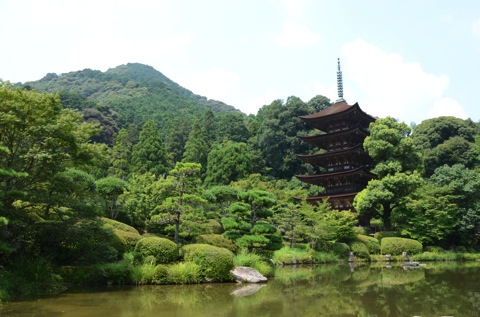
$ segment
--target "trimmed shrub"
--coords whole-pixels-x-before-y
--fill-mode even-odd
[[[234,268],[233,259],[233,253],[227,249],[205,244],[192,244],[183,247],[182,250],[184,258],[186,262],[192,262],[198,265],[200,268],[201,275],[208,280],[226,281],[232,279],[230,271]]]
[[[422,245],[419,241],[411,239],[403,238],[386,237],[381,240],[381,253],[384,254],[398,255],[403,253],[401,252],[408,252],[408,254],[417,254],[422,252]]]
[[[166,284],[169,282],[168,273],[168,266],[166,265],[160,264],[155,267],[155,271],[152,282],[154,284]]]
[[[380,252],[380,244],[378,240],[376,238],[365,235],[358,234],[356,238],[357,241],[362,243],[366,245],[370,254],[379,254]]]
[[[233,241],[227,238],[222,235],[216,234],[204,234],[197,237],[196,242],[196,243],[201,244],[207,244],[227,249],[235,253],[238,251],[238,248]]]
[[[356,257],[367,260],[370,260],[370,255],[367,247],[364,243],[360,242],[353,242],[350,246],[352,252],[353,252]]]
[[[114,229],[113,231],[119,240],[123,245],[125,252],[133,251],[135,247],[139,240],[143,238],[140,234],[127,231],[119,230],[121,229]]]
[[[374,238],[376,238],[380,243],[382,239],[388,237],[400,237],[400,233],[396,231],[379,231],[381,232],[377,232],[374,234]]]
[[[139,234],[139,232],[133,227],[121,222],[111,219],[103,217],[101,219],[104,228],[118,229],[119,230],[128,232],[136,234],[140,235]]]
[[[136,260],[142,262],[144,258],[150,256],[154,256],[157,263],[170,263],[176,261],[179,257],[179,250],[176,244],[168,239],[157,237],[145,237],[138,241],[135,247],[134,251]]]
[[[202,281],[201,272],[200,266],[195,263],[191,262],[182,262],[180,263],[172,264],[167,267],[168,283],[181,284],[199,283]]]
[[[348,244],[339,242],[337,242],[333,244],[332,249],[333,253],[338,256],[343,258],[344,257],[348,257],[351,250],[350,251],[350,247]]]

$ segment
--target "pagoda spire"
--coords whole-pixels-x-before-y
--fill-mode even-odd
[[[340,66],[340,58],[338,58],[338,66],[337,77],[337,81],[338,99],[335,101],[337,102],[341,102],[346,100],[343,97],[343,83],[342,74]]]

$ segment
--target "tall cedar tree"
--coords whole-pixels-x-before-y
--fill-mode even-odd
[[[185,150],[184,155],[182,161],[185,162],[199,163],[202,167],[202,172],[204,172],[206,168],[207,164],[207,159],[209,150],[208,145],[205,139],[205,135],[202,130],[200,123],[197,119],[194,123],[185,146]]]
[[[132,157],[132,172],[141,173],[153,173],[158,177],[164,174],[168,171],[167,157],[161,141],[161,136],[157,126],[151,119],[145,123],[140,132],[139,141],[133,148]]]

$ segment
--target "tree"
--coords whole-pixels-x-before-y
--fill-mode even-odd
[[[257,114],[257,118],[260,122],[256,135],[252,137],[250,141],[254,149],[259,151],[267,166],[269,175],[278,178],[289,179],[295,175],[304,174],[306,170],[306,166],[295,156],[300,153],[307,153],[309,149],[307,144],[298,139],[297,135],[302,134],[307,134],[309,128],[305,126],[299,118],[299,116],[310,114],[315,110],[296,97],[289,97],[285,103],[280,100],[275,100],[269,105],[262,107]]]
[[[123,179],[126,178],[129,173],[130,162],[133,144],[129,144],[129,132],[125,129],[121,129],[115,137],[114,144],[110,151],[110,164],[109,173],[115,176]]]
[[[175,243],[179,244],[180,227],[186,216],[191,216],[186,220],[195,220],[194,208],[199,205],[206,203],[204,199],[197,195],[196,193],[200,180],[198,177],[200,171],[201,165],[197,163],[188,163],[178,162],[173,170],[168,173],[171,175],[171,183],[175,186],[171,196],[166,199],[158,208],[155,215],[152,218],[152,222],[159,224],[169,224],[173,223],[174,227],[174,239]],[[195,221],[188,222],[192,226],[195,226]]]
[[[208,145],[205,139],[205,136],[201,128],[200,121],[196,120],[193,125],[192,129],[185,145],[185,150],[182,161],[183,162],[200,163],[202,171],[206,168],[207,159],[209,150]]]
[[[253,172],[253,155],[251,151],[245,143],[239,143],[228,141],[214,147],[208,155],[206,175],[204,184],[208,185],[213,184],[228,184],[232,181],[235,181],[245,177],[249,174]]]
[[[165,142],[165,146],[169,162],[173,167],[176,162],[180,162],[182,160],[183,154],[185,150],[185,145],[189,135],[190,129],[190,125],[187,120],[178,118],[174,120],[172,125],[167,135]]]
[[[250,190],[239,194],[240,202],[232,204],[229,209],[229,215],[221,220],[225,231],[224,235],[228,238],[234,239],[239,246],[246,248],[250,251],[256,248],[266,250],[276,250],[281,248],[281,238],[277,233],[277,229],[266,219],[274,214],[270,209],[276,201],[272,194],[261,190]]]
[[[475,154],[475,136],[480,133],[479,126],[470,120],[465,120],[453,117],[443,116],[441,117],[429,119],[424,121],[417,126],[412,134],[412,138],[420,152],[423,159],[424,169],[424,174],[428,177],[432,175],[437,167],[443,166],[445,164],[452,165],[459,163],[471,168],[478,163],[478,158]]]
[[[35,210],[43,214],[49,203],[49,192],[52,188],[56,175],[65,171],[67,167],[75,166],[84,169],[102,156],[102,147],[89,142],[90,138],[100,131],[95,124],[83,122],[81,114],[70,109],[62,109],[58,96],[20,89],[15,89],[5,84],[0,87],[0,143],[4,145],[7,151],[0,155],[0,166],[9,171],[16,171],[25,177],[16,177],[19,175],[0,175],[0,183],[3,188],[3,195],[2,202],[7,214],[16,218],[22,215],[21,210]],[[11,204],[17,200],[16,211]]]
[[[145,123],[140,132],[139,141],[133,148],[132,155],[132,171],[138,173],[154,173],[157,177],[167,172],[168,170],[167,158],[161,140],[161,136],[157,126],[151,119]]]
[[[372,172],[376,174],[381,178],[389,174],[394,174],[397,172],[411,172],[417,169],[420,164],[420,158],[415,146],[413,140],[409,137],[411,130],[404,122],[400,123],[390,117],[379,119],[369,125],[370,135],[365,138],[363,145],[365,150],[372,158],[375,161],[376,165]]]
[[[366,219],[379,218],[383,219],[383,225],[385,230],[389,230],[397,224],[391,221],[399,216],[392,214],[396,211],[402,211],[407,197],[423,184],[423,180],[418,173],[408,174],[399,172],[392,175],[389,174],[380,179],[375,179],[370,181],[365,189],[356,195],[354,202],[354,208],[360,214],[364,215]]]
[[[123,194],[127,187],[127,182],[119,178],[111,176],[97,180],[95,183],[97,191],[104,202],[105,207],[109,212],[109,217],[112,219],[116,219],[122,209],[118,202],[119,196]]]
[[[229,140],[235,142],[247,142],[249,138],[249,132],[246,126],[245,121],[246,118],[244,114],[238,113],[228,113],[223,115],[218,116],[216,124],[216,135],[218,142],[222,142],[224,140]]]

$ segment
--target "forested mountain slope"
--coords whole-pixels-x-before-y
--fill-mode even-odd
[[[168,129],[174,118],[181,117],[188,119],[199,118],[208,109],[218,113],[239,113],[240,111],[222,102],[197,95],[177,84],[152,67],[136,63],[131,63],[119,66],[104,72],[88,69],[58,75],[51,72],[40,80],[26,83],[23,85],[41,91],[52,92],[60,92],[63,106],[82,110],[86,108],[96,108],[105,116],[113,116],[120,127],[125,127],[132,123],[141,126],[149,119],[153,119],[162,129]]]

